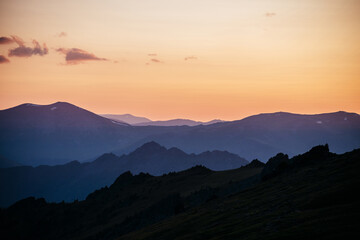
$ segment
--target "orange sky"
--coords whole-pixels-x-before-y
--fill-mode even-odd
[[[342,110],[360,113],[360,1],[356,0],[141,0],[104,1],[0,0],[0,37],[19,36],[23,41],[23,48],[16,43],[0,44],[0,54],[11,62],[0,64],[0,110],[26,102],[48,104],[58,101],[67,101],[97,113],[129,113],[157,120],[176,118],[190,118],[196,120],[208,120],[216,118],[231,120],[262,112],[286,111],[298,113],[316,113]],[[49,52],[40,54],[34,50],[33,39],[39,42],[41,52],[45,42]],[[26,48],[32,51],[27,57],[18,57],[16,52]],[[14,54],[9,56],[11,49]]]

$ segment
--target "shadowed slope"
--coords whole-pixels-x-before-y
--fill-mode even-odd
[[[225,198],[217,198],[197,208],[190,210],[161,222],[138,231],[125,235],[118,239],[268,239],[350,239],[357,235],[359,225],[360,209],[357,203],[360,199],[354,192],[356,188],[360,183],[358,176],[360,169],[360,149],[341,155],[335,155],[328,152],[327,146],[320,146],[307,153],[291,159],[278,155],[267,163],[262,174],[272,172],[271,178],[267,177],[262,183],[255,185],[250,189]]]
[[[43,197],[48,201],[52,201],[59,202],[64,200],[68,202],[76,199],[80,200],[84,199],[88,194],[96,189],[109,185],[122,173],[126,171],[130,171],[135,174],[142,172],[149,173],[153,175],[161,175],[168,172],[181,171],[196,165],[203,165],[213,170],[221,170],[234,169],[247,164],[246,160],[234,154],[219,151],[209,152],[197,155],[193,154],[189,155],[176,148],[167,149],[154,142],[148,142],[130,154],[119,157],[113,154],[104,154],[92,162],[82,163],[75,161],[63,165],[53,166],[40,166],[35,168],[29,166],[0,169],[0,206],[8,206],[16,201],[29,196]]]
[[[212,197],[207,194],[196,194],[211,187],[215,188],[231,182],[236,183],[260,173],[262,168],[243,168],[219,172],[215,172],[201,166],[197,166],[178,173],[172,173],[157,177],[142,173],[136,175],[126,172],[119,176],[110,187],[106,187],[89,194],[86,200],[72,203],[49,204],[43,199],[28,198],[20,201],[8,208],[0,211],[0,231],[4,237],[20,239],[109,239],[161,220],[207,201]]]
[[[48,204],[42,199],[27,198],[0,212],[0,230],[3,237],[21,239],[194,239],[306,239],[310,238],[329,239],[350,238],[357,232],[359,225],[357,220],[360,215],[358,203],[359,197],[354,193],[355,187],[359,185],[358,173],[360,169],[360,149],[340,155],[330,153],[327,146],[319,146],[304,154],[290,159],[281,157],[281,161],[273,160],[266,164],[264,169],[255,167],[260,164],[255,162],[239,169],[221,172],[214,172],[199,166],[177,173],[171,173],[157,178],[143,173],[134,176],[129,171],[123,174],[108,188],[103,188],[89,195],[85,201],[68,204]],[[261,179],[261,170],[264,174],[269,168],[273,171],[271,177]]]

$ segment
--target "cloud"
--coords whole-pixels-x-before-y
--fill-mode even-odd
[[[61,33],[57,34],[58,35],[56,36],[61,38],[62,37],[66,37],[67,35],[67,33],[65,32],[59,32]]]
[[[42,56],[48,54],[48,49],[45,43],[44,43],[42,48],[39,43],[35,40],[32,41],[33,45],[33,48],[29,47],[26,47],[23,40],[20,38],[16,36],[11,36],[13,40],[19,46],[16,48],[10,49],[8,55],[10,57],[16,56],[17,57],[29,57],[33,55],[38,55]]]
[[[91,61],[89,60],[96,61],[105,61],[109,60],[105,58],[100,58],[91,53],[85,51],[81,49],[75,48],[65,49],[67,48],[59,48],[55,50],[60,53],[65,54],[65,59],[67,64],[76,64],[80,63],[84,61]]]
[[[10,62],[9,59],[8,60],[5,56],[1,55],[0,56],[0,64],[9,63]]]
[[[199,59],[195,56],[189,56],[184,58],[185,61],[191,60],[195,60]]]
[[[149,52],[148,56],[154,57],[158,55],[155,53],[150,53]]]
[[[162,61],[158,59],[153,58],[149,60],[153,62],[156,63],[164,63]]]
[[[15,41],[11,38],[5,37],[0,37],[0,44],[10,44],[14,42]]]
[[[265,15],[267,17],[272,17],[276,16],[276,13],[272,12],[266,12]]]
[[[24,46],[24,42],[20,37],[13,35],[11,36],[13,41],[20,46]]]

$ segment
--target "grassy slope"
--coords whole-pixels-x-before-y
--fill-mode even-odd
[[[360,170],[360,149],[349,153],[322,160],[315,159],[303,166],[289,169],[280,175],[258,184],[247,190],[225,198],[215,199],[201,206],[172,217],[161,222],[123,236],[118,239],[230,239],[346,239],[358,233],[360,228],[359,221],[360,217],[359,198],[356,194],[359,188],[360,182],[359,174]]]
[[[209,187],[216,187],[233,182],[237,182],[260,173],[263,168],[241,168],[233,170],[216,172],[202,167],[196,167],[179,173],[172,173],[158,177],[142,174],[134,176],[128,173],[121,175],[111,187],[98,190],[88,196],[86,200],[68,204],[64,203],[46,203],[42,200],[29,199],[23,200],[6,209],[0,210],[0,234],[10,239],[102,239],[107,238],[112,239],[117,236],[158,221],[178,213],[172,210],[177,201],[181,201],[193,192]],[[171,202],[175,195],[174,203]]]

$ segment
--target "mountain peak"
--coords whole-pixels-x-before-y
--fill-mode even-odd
[[[157,153],[162,151],[167,150],[167,149],[156,142],[155,141],[151,141],[144,144],[135,150],[133,153],[139,154],[144,154]]]
[[[183,172],[183,173],[187,173],[193,175],[198,175],[207,174],[213,172],[213,171],[206,167],[202,165],[197,165],[195,166],[194,166],[184,171]]]
[[[262,162],[257,159],[252,160],[249,164],[248,164],[245,166],[243,167],[248,168],[260,168],[265,166],[265,163]]]

